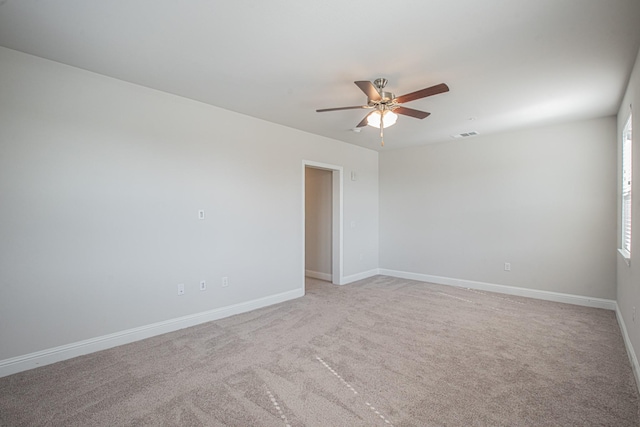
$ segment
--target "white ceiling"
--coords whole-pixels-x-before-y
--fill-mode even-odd
[[[380,149],[378,130],[368,127],[358,134],[350,130],[368,113],[364,109],[317,113],[315,109],[365,104],[367,98],[352,82],[384,77],[389,80],[387,90],[399,95],[444,82],[451,92],[407,103],[408,107],[432,112],[424,121],[401,115],[396,125],[385,130],[385,150],[451,140],[451,135],[471,131],[487,134],[514,129],[615,114],[640,45],[640,0],[321,0],[238,0],[234,1],[170,0],[95,1],[79,0],[0,0],[0,45],[313,133],[374,149]]]

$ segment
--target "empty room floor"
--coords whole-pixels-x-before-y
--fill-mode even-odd
[[[77,426],[96,425],[293,426],[639,426],[638,393],[614,311],[610,311],[380,276],[341,287],[307,278],[306,297],[9,376],[0,379],[0,426],[54,425]]]

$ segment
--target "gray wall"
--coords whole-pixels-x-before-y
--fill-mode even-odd
[[[294,290],[304,290],[303,160],[327,163],[359,171],[359,182],[344,181],[344,222],[358,221],[359,227],[344,234],[344,275],[352,275],[378,268],[378,154],[374,151],[331,140],[39,58],[0,47],[0,361],[78,341]],[[186,295],[177,297],[177,283],[185,283]],[[208,291],[197,291],[200,279],[208,280]],[[221,288],[221,277],[229,278],[229,287]],[[205,209],[206,220],[198,220],[197,212]]]
[[[380,267],[385,269],[600,298],[615,299],[616,197],[616,159],[615,118],[604,118],[491,136],[482,136],[435,145],[385,152],[380,155]],[[511,272],[504,272],[504,262],[511,262]]]
[[[633,126],[632,169],[633,173],[632,194],[632,250],[630,266],[626,264],[622,256],[617,253],[617,296],[619,309],[624,321],[633,349],[637,352],[640,348],[640,318],[637,314],[634,320],[633,308],[640,310],[640,180],[640,53],[637,58],[629,84],[619,111],[617,124],[618,154],[618,163],[621,159],[621,137],[624,126],[628,118],[630,105],[634,107],[632,128]],[[620,219],[621,215],[620,208],[620,195],[618,201],[618,227],[616,235],[618,236],[618,248],[620,245]],[[618,174],[618,194],[620,194],[621,178]]]
[[[313,277],[322,278],[329,281],[332,273],[332,171],[307,167],[305,171],[305,208],[306,212],[305,219],[306,223],[305,234],[305,264],[307,272]]]

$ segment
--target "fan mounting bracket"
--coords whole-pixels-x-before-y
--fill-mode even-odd
[[[375,106],[379,104],[387,104],[392,103],[395,98],[395,94],[382,90],[387,86],[388,80],[384,78],[377,78],[373,83],[374,86],[382,99],[375,101],[368,99],[368,106]]]
[[[388,82],[388,80],[384,78],[377,78],[373,83],[376,88],[377,88],[379,92],[385,87]]]

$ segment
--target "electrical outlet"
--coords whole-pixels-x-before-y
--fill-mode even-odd
[[[222,287],[227,287],[229,285],[228,281],[228,277],[224,276],[226,277],[222,277]]]
[[[185,291],[185,289],[184,284],[178,284],[178,294],[179,296],[184,295]]]
[[[504,265],[504,271],[511,271],[511,264],[507,262],[505,262]]]
[[[203,210],[199,210],[198,213],[198,219],[203,220],[205,219],[205,211]]]
[[[200,291],[202,291],[206,290],[206,282],[207,281],[203,280],[201,281],[200,282],[200,288],[199,286]]]

